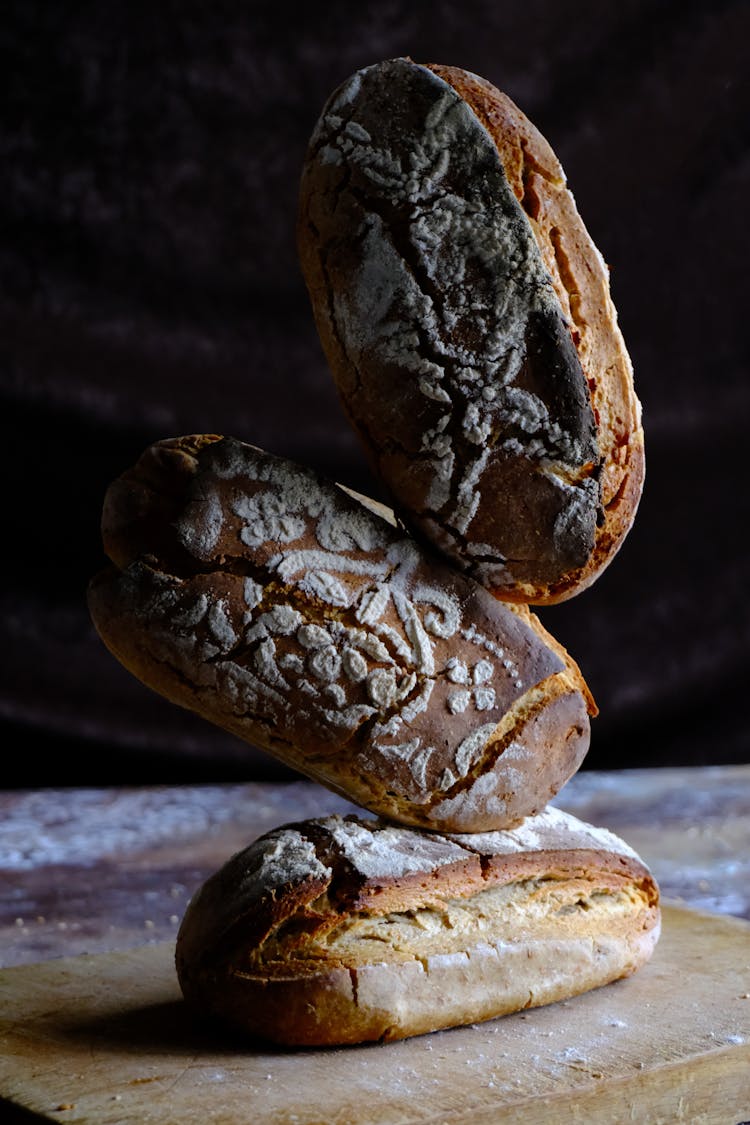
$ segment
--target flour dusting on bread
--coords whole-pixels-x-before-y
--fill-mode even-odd
[[[237,441],[199,436],[158,443],[110,490],[106,546],[121,565],[93,582],[90,597],[93,615],[103,637],[122,661],[168,696],[261,745],[378,812],[440,828],[443,822],[430,805],[461,809],[455,828],[499,827],[541,807],[579,762],[588,740],[587,692],[576,666],[527,611],[508,607],[425,551],[399,529],[345,491],[304,469]],[[561,747],[539,745],[522,770],[502,753],[511,742],[534,745],[539,710],[568,701],[557,732]],[[169,516],[148,539],[150,511],[145,499],[137,527],[132,526],[130,494],[141,493],[145,479],[159,511],[170,503]],[[473,777],[491,764],[497,800],[493,806]],[[180,488],[170,473],[179,452]],[[129,557],[129,542],[139,545],[135,557]],[[192,475],[185,472],[185,458],[192,458]],[[522,810],[514,795],[525,792]]]
[[[423,65],[395,58],[363,69],[341,85],[323,110],[309,146],[300,193],[299,250],[321,340],[349,416],[403,519],[429,538],[456,564],[507,600],[545,602],[567,597],[589,583],[613,554],[632,517],[642,479],[637,402],[602,263],[577,214],[554,154],[516,107],[488,83],[455,68]],[[589,289],[595,289],[604,311],[594,315]],[[556,225],[544,219],[549,201]],[[522,164],[520,195],[515,163]]]

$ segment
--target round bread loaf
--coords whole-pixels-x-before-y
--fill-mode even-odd
[[[301,183],[298,246],[318,330],[346,410],[402,519],[502,600],[542,604],[565,600],[588,586],[611,560],[634,520],[644,480],[643,432],[630,364],[610,295],[607,268],[585,229],[557,158],[545,140],[512,101],[485,80],[455,68],[395,59],[366,68],[345,81],[326,104],[311,140]]]
[[[89,604],[94,623],[111,652],[144,683],[374,812],[412,825],[461,831],[506,827],[541,809],[577,769],[589,745],[589,714],[596,710],[578,667],[526,607],[509,607],[417,545],[383,510],[293,464],[232,439],[203,435],[158,442],[106,494],[103,519],[104,548],[114,563],[90,583]]]
[[[394,1039],[486,1019],[573,996],[632,973],[649,958],[659,936],[658,888],[640,858],[620,839],[550,807],[515,831],[449,836],[416,831],[376,821],[334,817],[286,826],[266,835],[234,857],[197,892],[188,907],[177,938],[176,966],[183,993],[201,1012],[212,1014],[248,1032],[288,1045],[328,1045]]]

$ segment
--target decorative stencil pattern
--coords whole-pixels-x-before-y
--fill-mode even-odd
[[[313,473],[227,438],[201,450],[195,479],[174,530],[195,561],[196,574],[174,575],[139,562],[122,575],[137,594],[153,657],[194,682],[196,692],[213,692],[235,717],[250,718],[312,759],[332,759],[346,746],[354,748],[364,769],[377,769],[394,791],[411,800],[427,800],[431,791],[448,794],[481,761],[488,741],[510,706],[531,687],[563,666],[522,617],[421,551],[415,543],[336,486],[319,480]]]

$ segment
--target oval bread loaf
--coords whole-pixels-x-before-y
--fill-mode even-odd
[[[609,291],[608,270],[581,221],[559,162],[547,142],[510,99],[481,78],[459,69],[394,59],[363,69],[341,85],[325,106],[312,137],[302,177],[298,231],[300,259],[322,344],[349,416],[404,521],[502,599],[542,604],[564,600],[590,585],[615,554],[634,519],[644,480],[643,433],[631,368]]]
[[[446,836],[361,819],[333,817],[286,826],[264,836],[236,856],[204,884],[187,909],[177,938],[176,965],[184,996],[198,1008],[255,1035],[290,1045],[326,1045],[395,1039],[492,1017],[566,998],[630,974],[647,961],[659,936],[658,889],[639,857],[618,838],[550,807],[515,831]]]
[[[506,827],[541,809],[578,767],[589,745],[589,714],[596,710],[577,666],[525,607],[508,607],[419,547],[377,508],[307,470],[232,439],[205,435],[163,441],[148,449],[135,467],[112,485],[104,502],[104,546],[114,564],[90,583],[89,604],[94,623],[111,652],[147,685],[376,813],[417,826],[463,831]]]

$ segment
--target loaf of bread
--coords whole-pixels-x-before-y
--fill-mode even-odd
[[[618,838],[550,807],[514,831],[449,836],[416,831],[378,821],[335,817],[289,825],[268,834],[234,857],[205,883],[189,904],[177,938],[176,965],[184,996],[198,1008],[255,1035],[286,1044],[325,1045],[396,1039],[493,1017],[567,998],[631,974],[648,960],[659,936],[658,888],[640,858]]]
[[[159,442],[108,490],[103,513],[103,544],[113,563],[90,584],[89,604],[94,623],[110,651],[145,684],[374,812],[408,824],[457,832],[505,828],[542,809],[578,767],[589,745],[589,714],[596,710],[578,667],[526,607],[507,606],[418,546],[381,509],[302,468],[232,439],[202,435]]]
[[[609,291],[608,270],[581,221],[559,162],[547,142],[511,100],[482,78],[449,66],[421,65],[403,57],[368,67],[345,81],[326,104],[312,137],[302,177],[298,233],[300,258],[320,337],[346,410],[402,520],[503,600],[542,604],[564,600],[588,586],[611,560],[633,522],[644,480],[643,433],[631,368]]]

